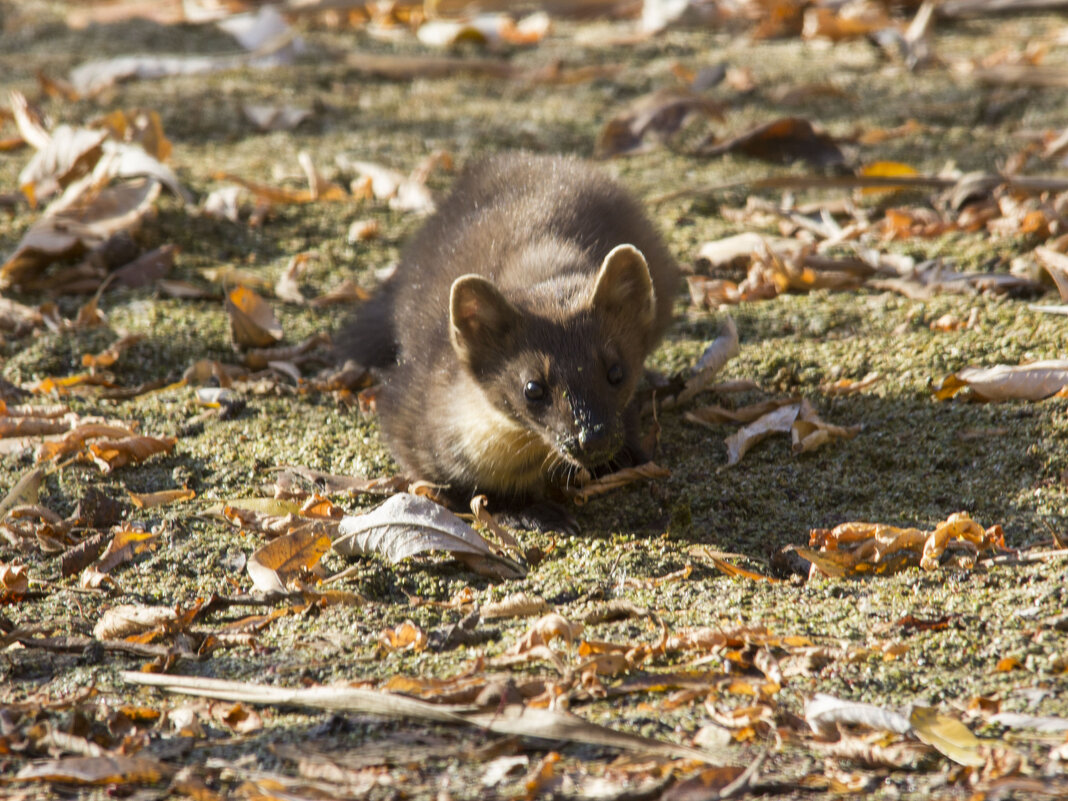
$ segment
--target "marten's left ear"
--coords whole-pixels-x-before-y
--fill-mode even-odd
[[[450,339],[453,347],[462,361],[469,366],[477,367],[482,358],[505,345],[521,320],[521,312],[504,297],[493,283],[478,275],[470,274],[456,279],[452,285],[450,295]]]
[[[597,275],[592,304],[594,309],[611,316],[617,316],[631,323],[638,323],[642,329],[649,330],[654,323],[656,312],[656,298],[649,270],[643,254],[631,244],[616,246],[605,258]]]

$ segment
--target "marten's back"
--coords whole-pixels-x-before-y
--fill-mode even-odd
[[[579,272],[592,277],[609,251],[618,244],[631,243],[645,254],[658,298],[657,337],[667,328],[678,280],[677,268],[661,238],[635,200],[617,184],[577,159],[523,154],[493,156],[466,168],[448,196],[407,247],[394,279],[396,335],[404,358],[417,358],[433,343],[447,343],[449,289],[456,278],[471,272],[491,279],[507,297],[522,304],[529,287]],[[543,247],[546,242],[567,247]]]

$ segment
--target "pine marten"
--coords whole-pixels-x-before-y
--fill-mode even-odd
[[[570,517],[546,498],[583,468],[591,471],[643,462],[634,392],[646,358],[669,326],[679,271],[660,236],[633,197],[619,185],[576,159],[516,154],[491,157],[469,167],[457,178],[453,190],[405,248],[397,270],[342,338],[342,352],[365,365],[385,368],[377,409],[387,444],[408,476],[441,485],[461,504],[477,493],[489,494],[492,510],[508,509],[511,520],[527,528],[561,528]]]

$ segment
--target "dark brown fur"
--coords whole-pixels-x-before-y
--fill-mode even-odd
[[[617,184],[577,160],[511,154],[492,158],[464,170],[451,194],[406,247],[399,268],[379,298],[368,303],[349,338],[349,353],[367,364],[389,365],[379,406],[382,429],[393,454],[409,476],[444,485],[457,497],[487,491],[498,507],[539,501],[552,486],[565,483],[580,469],[634,461],[639,455],[637,417],[631,402],[644,360],[668,327],[678,280],[677,266],[637,202]],[[529,381],[541,385],[544,397],[534,401],[526,397]],[[610,266],[602,271],[607,255],[624,243],[634,247],[615,250]]]

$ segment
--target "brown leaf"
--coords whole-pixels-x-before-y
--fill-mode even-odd
[[[22,768],[14,777],[19,781],[56,782],[75,784],[104,785],[152,784],[160,781],[171,773],[171,769],[155,759],[141,756],[99,756],[95,757],[71,757],[32,763]]]
[[[31,417],[18,417],[0,416],[0,438],[15,437],[45,436],[61,433],[69,430],[70,422],[65,420]]]
[[[1057,288],[1062,302],[1068,302],[1068,256],[1044,246],[1040,246],[1034,250],[1034,254],[1039,264],[1049,273]]]
[[[814,7],[805,9],[801,34],[803,39],[828,39],[833,42],[865,37],[889,27],[891,23],[884,9],[879,5],[867,4],[846,4],[846,8],[838,11],[830,8]]]
[[[105,474],[123,466],[141,462],[157,454],[170,452],[177,443],[177,437],[130,436],[119,439],[109,439],[91,443],[89,449],[92,460]]]
[[[648,462],[634,467],[624,468],[609,474],[599,477],[581,487],[567,490],[568,494],[576,504],[582,504],[593,497],[610,492],[623,486],[637,481],[661,479],[670,477],[671,471],[652,462]]]
[[[269,304],[261,297],[251,290],[243,286],[237,286],[227,294],[225,303],[230,322],[231,334],[234,345],[238,347],[265,347],[281,341],[283,334],[282,328]]]
[[[102,143],[107,136],[106,132],[61,125],[50,133],[47,146],[39,150],[19,174],[19,186],[33,203],[45,200],[91,171],[102,155]]]
[[[1017,366],[1003,364],[985,368],[970,367],[946,377],[933,396],[938,400],[946,400],[967,389],[971,391],[976,399],[988,401],[1024,400],[1038,401],[1060,394],[1068,384],[1068,359],[1050,359]]]
[[[14,252],[0,268],[0,289],[8,288],[33,275],[55,261],[80,255],[100,245],[116,232],[135,228],[151,208],[160,191],[161,184],[154,180],[139,179],[88,193],[70,205],[51,213],[47,211],[43,217],[31,226]]]
[[[979,752],[981,741],[958,720],[939,713],[934,708],[914,706],[909,717],[913,732],[919,740],[931,746],[953,761],[966,766],[979,767],[985,764],[986,760]]]
[[[173,266],[178,248],[174,245],[165,245],[146,253],[113,272],[113,285],[131,288],[138,288],[154,284],[170,272]]]
[[[128,492],[129,496],[136,507],[140,509],[148,509],[177,502],[192,500],[196,494],[194,490],[184,488],[178,489],[166,490],[143,494]]]
[[[67,577],[77,574],[94,562],[104,549],[107,542],[107,536],[105,532],[97,532],[63,553],[61,559],[61,575]]]
[[[371,296],[369,292],[362,288],[354,279],[346,279],[325,293],[310,300],[309,304],[314,307],[321,308],[331,305],[344,304],[351,304],[368,300]]]
[[[264,722],[258,712],[242,703],[229,704],[223,703],[213,703],[211,707],[211,714],[214,719],[224,724],[231,730],[240,734],[246,734],[261,730]]]
[[[17,565],[0,563],[0,590],[5,597],[24,595],[29,589],[28,567],[24,565]]]
[[[249,557],[246,567],[256,590],[263,592],[286,591],[289,580],[318,564],[323,555],[331,549],[331,537],[316,528],[306,528],[280,536],[258,549]]]
[[[379,644],[388,651],[421,651],[426,649],[428,642],[428,635],[411,621],[406,621],[394,629],[385,629],[379,636]]]
[[[841,164],[845,161],[844,155],[829,135],[817,130],[806,118],[786,117],[769,122],[721,143],[709,142],[700,146],[695,154],[710,157],[737,152],[759,159],[779,163],[789,163],[800,159],[816,166],[825,167]]]
[[[601,158],[636,152],[642,149],[647,137],[665,140],[681,128],[686,121],[696,114],[718,118],[722,116],[722,108],[720,104],[705,96],[687,89],[670,88],[662,89],[640,98],[610,120],[599,133],[594,152]]]
[[[131,346],[145,339],[144,334],[128,334],[117,340],[105,350],[98,354],[82,354],[82,365],[91,369],[106,368],[115,364],[122,352]]]
[[[799,403],[801,399],[794,397],[767,400],[734,409],[728,409],[718,405],[702,407],[685,413],[685,418],[692,422],[708,425],[717,425],[727,423],[749,423],[781,407]]]
[[[88,440],[103,438],[122,438],[134,436],[133,430],[124,426],[98,423],[89,423],[80,425],[66,434],[61,440],[42,443],[37,452],[37,461],[57,460],[80,450]]]
[[[531,616],[548,612],[551,608],[547,601],[540,597],[521,592],[509,595],[499,601],[488,603],[482,606],[480,610],[482,618],[486,620],[492,619]]]
[[[100,573],[106,573],[142,554],[155,549],[158,545],[159,535],[151,532],[146,532],[127,523],[113,529],[113,537],[101,559],[95,567]]]
[[[168,606],[147,606],[128,604],[122,604],[110,608],[102,615],[93,628],[93,636],[100,640],[122,639],[151,630],[163,625],[175,622],[177,618],[175,610]]]
[[[584,627],[582,623],[569,621],[561,615],[554,613],[550,613],[535,621],[525,635],[521,638],[509,649],[508,654],[522,654],[538,646],[544,646],[556,639],[561,639],[569,646],[582,634]]]

